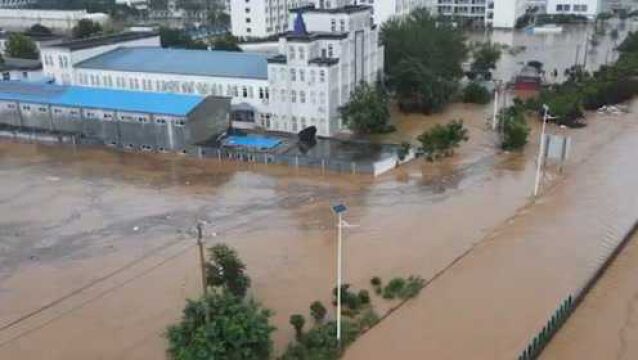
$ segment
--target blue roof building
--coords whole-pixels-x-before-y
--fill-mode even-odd
[[[76,64],[74,68],[81,69],[119,71],[141,73],[158,73],[215,77],[268,80],[267,60],[269,56],[264,54],[224,51],[216,51],[162,48],[152,47],[133,47],[131,48],[119,48]]]
[[[200,96],[189,95],[143,92],[72,86],[63,86],[13,81],[0,82],[0,100],[6,100],[45,104],[56,106],[76,107],[102,109],[118,111],[150,113],[177,116],[186,116],[202,102],[204,98]]]

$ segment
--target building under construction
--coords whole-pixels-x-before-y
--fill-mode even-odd
[[[214,139],[225,132],[229,125],[230,99],[210,96],[206,97],[169,94],[114,90],[9,81],[0,82],[0,126],[19,132],[35,132],[74,137],[82,142],[99,143],[111,146],[133,150],[156,151],[175,151],[184,152],[194,145]]]

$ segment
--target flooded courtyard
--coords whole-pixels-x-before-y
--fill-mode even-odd
[[[538,122],[530,121],[533,131],[525,153],[504,153],[497,149],[498,136],[488,129],[492,106],[455,104],[441,114],[429,116],[392,113],[398,131],[372,140],[390,142],[410,141],[432,125],[463,118],[471,136],[454,157],[432,164],[419,159],[378,178],[265,165],[194,159],[170,155],[128,154],[97,148],[58,147],[0,140],[0,359],[160,359],[166,356],[165,327],[179,319],[185,299],[197,297],[201,292],[194,228],[197,221],[205,221],[205,244],[224,242],[237,249],[254,283],[250,294],[274,311],[275,346],[279,353],[294,336],[287,319],[293,313],[307,313],[310,302],[317,300],[330,304],[330,292],[335,282],[335,221],[329,206],[342,200],[350,207],[345,220],[357,226],[345,232],[345,279],[358,288],[367,288],[371,277],[387,278],[417,274],[428,280],[438,278],[422,294],[365,335],[346,355],[351,358],[386,358],[396,355],[401,341],[401,358],[457,358],[437,347],[427,348],[435,338],[439,345],[474,339],[470,344],[490,356],[477,358],[509,358],[525,345],[517,343],[523,333],[536,326],[534,315],[542,314],[565,288],[556,286],[542,307],[528,317],[524,326],[508,323],[497,333],[504,339],[493,338],[494,332],[475,338],[476,323],[497,322],[526,301],[522,293],[510,309],[507,302],[486,304],[489,310],[480,316],[465,309],[466,301],[486,301],[499,282],[490,282],[490,275],[501,281],[509,274],[494,267],[506,252],[488,252],[489,247],[522,237],[527,228],[517,223],[533,210],[530,203],[538,138]],[[613,144],[610,154],[635,153],[635,143],[624,139],[638,132],[635,116],[638,106],[634,103],[631,114],[623,116],[588,114],[586,129],[570,130],[551,127],[548,131],[572,136],[572,155],[562,176],[550,173],[544,187],[554,205],[566,199],[560,193],[594,172],[599,189],[605,187],[605,159],[599,154]],[[526,256],[539,252],[551,258],[551,250],[543,246],[525,248],[507,261],[506,266],[533,266]],[[453,265],[478,252],[473,263],[463,266],[475,272],[480,281],[454,280],[459,272]],[[562,244],[589,271],[592,248],[574,252],[579,244],[573,241]],[[594,207],[604,196],[599,192],[587,195],[588,206]],[[561,277],[561,285],[582,274],[576,270]],[[468,319],[473,321],[466,333],[456,332]],[[573,210],[568,201],[555,212]],[[612,176],[610,186],[626,186]],[[551,215],[535,215],[550,223]],[[516,280],[534,282],[533,270],[528,278]]]

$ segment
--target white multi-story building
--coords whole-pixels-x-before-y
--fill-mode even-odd
[[[291,14],[290,20],[293,31],[279,39],[280,56],[270,60],[268,71],[271,97],[270,102],[270,123],[265,124],[266,128],[277,131],[296,132],[308,126],[315,125],[320,135],[333,135],[343,128],[339,112],[339,108],[346,104],[356,86],[361,82],[374,83],[379,77],[383,69],[383,48],[379,46],[379,29],[372,23],[371,16],[372,8],[367,6],[347,6],[339,8],[325,9],[313,8],[297,14]]]
[[[309,0],[318,8],[333,8],[342,7],[348,5],[368,5],[373,8],[374,22],[379,25],[383,24],[384,22],[393,17],[399,17],[407,15],[412,11],[418,8],[426,8],[431,9],[437,0],[360,0]]]
[[[10,9],[23,8],[34,4],[38,1],[34,0],[0,0],[0,8],[12,8]]]
[[[68,57],[46,48],[43,52],[46,73],[54,75],[56,82],[64,84],[70,82],[74,85],[144,91],[224,96],[232,98],[232,116],[235,126],[294,133],[315,125],[320,136],[331,136],[343,130],[339,110],[349,99],[356,85],[362,82],[375,83],[383,69],[383,49],[378,44],[378,28],[371,22],[372,10],[369,6],[350,6],[341,8],[323,9],[309,8],[291,13],[289,17],[291,31],[265,44],[275,50],[269,54],[259,53],[169,49],[141,46],[122,47],[100,52],[92,57],[79,61],[49,62],[59,56]]]
[[[602,10],[602,0],[547,0],[547,14],[558,15],[562,14],[565,15],[580,15],[585,16],[591,19],[595,18]]]
[[[262,38],[282,33],[288,30],[288,16],[290,9],[296,9],[308,5],[310,2],[306,0],[230,0],[231,31],[233,35],[240,37],[253,37]]]
[[[42,44],[40,49],[40,53],[44,74],[49,77],[55,79],[56,83],[63,85],[71,85],[74,77],[75,65],[82,61],[105,53],[119,47],[146,46],[160,47],[160,39],[158,34],[153,32],[130,32],[120,34],[110,35],[93,38],[84,39]]]
[[[530,5],[529,0],[438,0],[435,6],[437,15],[446,16],[463,19],[487,26],[510,29],[514,27],[518,18],[522,16]]]
[[[70,32],[75,25],[81,20],[88,19],[103,25],[107,23],[110,19],[108,15],[103,13],[89,13],[85,10],[53,10],[31,9],[0,9],[0,27],[11,30],[25,30],[36,24],[42,25],[55,31],[66,32]]]

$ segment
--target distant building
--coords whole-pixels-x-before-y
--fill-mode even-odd
[[[100,36],[91,38],[66,41],[43,45],[41,49],[41,57],[43,65],[43,70],[46,75],[55,79],[57,84],[68,85],[72,84],[73,78],[73,69],[74,65],[80,62],[120,47],[147,46],[160,47],[160,39],[158,33],[152,32],[129,32],[119,34]]]
[[[88,19],[101,24],[107,23],[110,19],[107,14],[99,13],[89,13],[85,10],[53,10],[31,9],[0,9],[0,26],[9,30],[25,30],[36,24],[39,24],[58,32],[70,32],[75,25],[82,19]]]
[[[267,0],[230,0],[231,31],[234,36],[241,37],[255,37],[260,38],[282,33],[288,30],[288,14],[291,9],[302,7],[310,4],[311,2],[307,0],[281,0],[277,1]]]
[[[0,8],[11,9],[24,8],[33,5],[38,2],[36,1],[38,0],[0,0]]]
[[[591,19],[595,18],[602,10],[602,0],[547,0],[547,8],[546,10],[547,14],[556,15],[578,15],[585,16]]]
[[[119,5],[125,5],[131,8],[133,8],[141,11],[145,11],[149,9],[149,0],[116,0],[115,3]]]
[[[517,21],[520,17],[524,15],[527,9],[533,6],[533,2],[538,2],[538,0],[474,0],[470,1],[466,0],[439,0],[435,6],[435,13],[439,15],[465,21],[479,25],[497,28],[510,29],[514,28]]]
[[[3,57],[4,61],[0,66],[0,72],[3,81],[15,80],[26,81],[39,81],[43,82],[47,80],[44,76],[42,70],[42,65],[39,60],[23,59],[7,57]]]
[[[62,86],[7,81],[0,83],[0,127],[25,131],[36,131],[64,135],[72,135],[89,141],[125,149],[147,151],[174,151],[185,152],[190,147],[205,141],[214,140],[228,129],[229,100],[224,98],[137,92]]]

